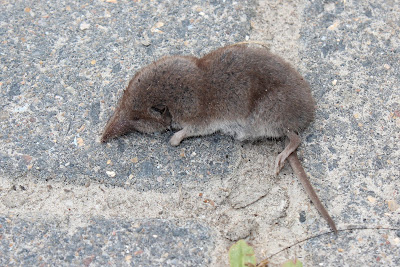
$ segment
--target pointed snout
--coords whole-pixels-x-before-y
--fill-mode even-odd
[[[101,142],[104,143],[108,141],[110,138],[111,140],[111,136],[110,131],[107,131],[107,129],[103,132],[101,139]]]
[[[113,114],[113,115],[109,120],[105,127],[101,138],[101,142],[103,143],[108,141],[113,138],[129,133],[131,129],[129,121],[122,116],[119,112],[117,112]]]
[[[116,136],[116,130],[115,132],[113,123],[109,123],[112,121],[109,121],[106,126],[104,130],[101,138],[101,142],[104,143]]]

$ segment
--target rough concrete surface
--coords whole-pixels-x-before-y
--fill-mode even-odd
[[[297,257],[306,266],[400,266],[400,149],[400,5],[398,1],[321,1],[252,1],[123,1],[119,0],[77,1],[2,1],[0,9],[0,249],[0,266],[228,266],[228,248],[238,239],[244,239],[254,247],[258,261],[268,259],[271,266],[277,266],[286,260]],[[283,141],[268,140],[252,143],[240,143],[219,134],[186,140],[177,148],[170,147],[167,141],[172,133],[146,135],[134,133],[105,144],[98,142],[101,131],[128,81],[139,68],[167,54],[191,54],[199,56],[217,47],[247,40],[261,41],[296,67],[310,83],[318,106],[316,120],[303,134],[299,154],[312,183],[341,231],[335,236],[313,206],[288,165],[277,177],[273,175],[273,160],[283,148]]]

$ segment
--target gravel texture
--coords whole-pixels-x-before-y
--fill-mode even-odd
[[[229,139],[216,137],[194,140],[189,147],[184,143],[179,150],[164,145],[171,133],[158,136],[133,134],[105,145],[99,143],[98,138],[121,93],[137,69],[166,54],[192,54],[200,56],[215,47],[244,40],[250,29],[251,7],[255,4],[250,1],[213,1],[209,2],[197,1],[82,1],[76,2],[42,1],[17,1],[1,6],[2,50],[0,79],[1,83],[1,132],[0,139],[3,144],[0,149],[1,162],[0,174],[7,177],[29,176],[33,179],[64,181],[70,183],[84,184],[90,179],[118,186],[131,185],[140,190],[167,190],[184,181],[207,180],[210,174],[223,174],[228,171],[232,160],[225,157],[232,154],[233,146]]]
[[[400,227],[399,218],[384,215],[389,211],[388,206],[372,205],[367,209],[375,215],[373,219],[365,213],[365,204],[384,203],[392,199],[400,204],[399,185],[400,170],[399,165],[400,96],[400,68],[398,62],[400,61],[399,20],[398,16],[399,6],[385,5],[383,0],[372,3],[356,1],[348,3],[314,3],[306,9],[308,27],[303,28],[302,37],[305,47],[302,56],[311,60],[305,60],[307,72],[306,77],[315,86],[314,94],[318,101],[318,111],[315,125],[318,130],[306,137],[309,147],[306,158],[319,158],[322,152],[328,158],[319,162],[314,160],[309,169],[313,176],[336,177],[330,180],[333,186],[341,191],[340,202],[347,203],[346,212],[341,216],[343,223],[353,221],[345,215],[349,214],[371,223],[385,222],[393,226]],[[322,191],[322,195],[328,194]]]
[[[237,239],[244,238],[254,246],[258,261],[268,258],[272,266],[278,266],[287,259],[298,258],[307,266],[400,266],[400,232],[400,87],[400,6],[398,1],[247,0],[241,1],[147,1],[143,0],[53,1],[2,1],[0,10],[0,266],[121,266],[228,266],[227,250]],[[172,133],[146,135],[133,133],[104,144],[99,142],[101,132],[129,80],[139,68],[165,55],[178,54],[202,55],[218,47],[249,39],[267,43],[271,50],[291,62],[310,83],[318,106],[315,122],[303,133],[299,154],[311,182],[341,231],[336,238],[313,206],[288,165],[277,178],[273,173],[273,160],[283,148],[282,140],[241,144],[219,134],[186,140],[177,148],[170,147],[168,141]]]
[[[312,177],[322,177],[312,181],[315,186],[327,182],[332,185],[321,189],[320,196],[331,204],[329,208],[343,227],[388,227],[394,230],[366,230],[340,234],[335,247],[338,254],[329,254],[331,241],[325,241],[321,244],[312,242],[306,247],[311,252],[315,247],[314,243],[324,251],[311,255],[313,265],[346,266],[366,265],[371,266],[398,266],[400,262],[399,252],[400,240],[394,229],[400,229],[400,212],[398,204],[400,200],[400,112],[400,21],[399,17],[400,7],[398,1],[312,1],[304,10],[304,25],[301,32],[301,40],[305,49],[300,53],[304,66],[306,79],[310,81],[314,88],[313,92],[319,104],[313,132],[305,137],[308,147],[303,156],[310,160],[308,169]],[[357,248],[355,253],[345,253],[353,248]]]
[[[208,229],[195,222],[188,222],[183,225],[178,225],[174,222],[169,220],[137,220],[133,221],[109,220],[98,218],[92,218],[89,226],[77,228],[72,234],[59,228],[59,221],[29,221],[16,219],[9,217],[0,217],[0,242],[3,252],[0,261],[0,266],[124,266],[207,266],[210,262],[210,258],[206,257],[212,244]],[[5,254],[4,248],[8,248]]]

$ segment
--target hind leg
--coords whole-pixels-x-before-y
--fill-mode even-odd
[[[276,175],[279,174],[280,170],[282,169],[287,158],[291,153],[297,149],[301,142],[300,138],[295,132],[289,131],[287,134],[287,138],[289,139],[289,143],[287,144],[285,148],[277,157],[275,163],[275,171]]]

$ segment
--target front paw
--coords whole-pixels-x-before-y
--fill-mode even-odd
[[[182,139],[180,139],[178,135],[177,137],[175,133],[171,138],[169,142],[171,146],[177,146],[181,143]]]
[[[170,144],[173,146],[178,146],[181,142],[187,135],[187,131],[185,128],[175,133],[174,134],[171,138],[170,140]]]

